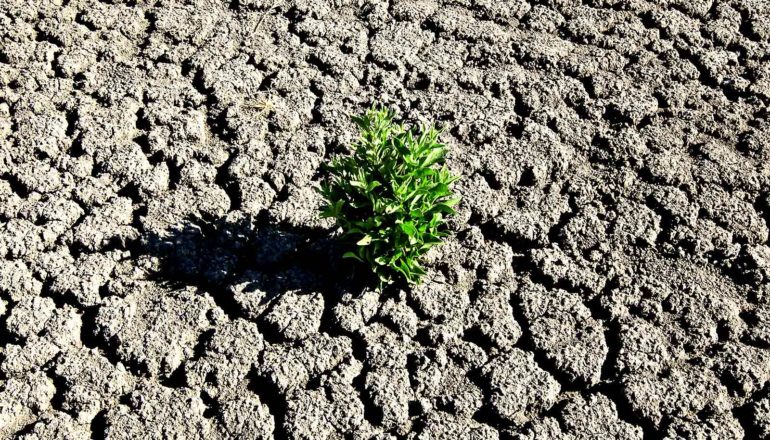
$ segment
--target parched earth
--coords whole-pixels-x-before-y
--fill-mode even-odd
[[[770,3],[766,0],[173,0],[0,0],[0,439],[223,439],[543,439],[770,438]],[[428,280],[418,288],[377,293],[359,283],[361,269],[340,262],[330,223],[317,219],[319,197],[313,188],[323,177],[322,165],[358,136],[349,118],[375,101],[397,108],[405,121],[436,119],[445,129],[449,168],[463,176],[456,188],[463,198],[449,241],[428,255]]]

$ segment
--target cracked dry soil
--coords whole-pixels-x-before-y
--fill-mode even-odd
[[[187,0],[0,0],[0,439],[105,439],[144,438],[411,439],[770,438],[770,3],[765,0]],[[375,100],[393,106],[408,120],[435,118],[445,127],[452,171],[463,174],[456,190],[464,197],[451,240],[428,255],[429,281],[412,291],[390,290],[381,295],[359,286],[316,214],[321,165],[358,135],[349,119]]]

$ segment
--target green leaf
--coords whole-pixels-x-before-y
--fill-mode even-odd
[[[399,204],[393,203],[389,203],[391,204],[386,205],[384,211],[385,214],[392,214],[402,209],[402,208]]]
[[[456,212],[452,207],[447,205],[443,203],[439,203],[434,207],[434,211],[436,211],[444,213],[448,215],[452,215],[456,214]]]
[[[370,244],[372,240],[372,237],[369,235],[365,235],[364,237],[357,242],[356,241],[356,245],[361,246],[365,246]]]
[[[424,167],[428,167],[436,163],[444,157],[444,151],[443,147],[439,147],[431,149],[428,154],[421,164]]]
[[[461,197],[454,197],[456,198],[452,198],[442,201],[441,204],[448,207],[452,207],[456,205],[461,201]]]
[[[342,258],[354,259],[358,261],[363,263],[365,261],[359,257],[359,256],[352,252],[348,251],[343,254]]]
[[[366,188],[367,192],[371,192],[376,188],[381,186],[382,184],[378,181],[370,181]]]
[[[416,236],[417,231],[413,223],[411,222],[404,222],[399,224],[400,227],[403,232],[412,238],[415,234]]]

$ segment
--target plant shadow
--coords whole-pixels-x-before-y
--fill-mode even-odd
[[[289,291],[318,292],[332,301],[346,292],[356,294],[371,285],[371,279],[358,268],[341,259],[342,248],[326,229],[317,228],[309,229],[283,228],[245,216],[229,216],[218,218],[206,218],[196,216],[188,218],[181,224],[160,233],[146,234],[140,241],[138,254],[156,257],[150,279],[173,288],[193,286],[208,292],[229,317],[235,318],[243,315],[242,307],[234,298],[229,288],[237,282],[245,292],[260,292],[260,302],[266,303]]]

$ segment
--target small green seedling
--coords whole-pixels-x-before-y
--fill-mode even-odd
[[[390,284],[400,275],[410,284],[417,284],[425,272],[418,262],[421,256],[448,234],[445,225],[445,218],[456,213],[453,208],[461,199],[453,196],[450,185],[460,177],[451,174],[444,165],[445,146],[438,141],[440,133],[433,124],[407,130],[404,126],[393,122],[394,112],[380,108],[373,108],[353,119],[361,131],[361,139],[354,144],[352,155],[336,156],[327,167],[330,177],[318,190],[326,201],[320,216],[334,219],[342,231],[342,237],[351,244],[351,249],[342,256],[366,263],[379,278],[380,282]]]

